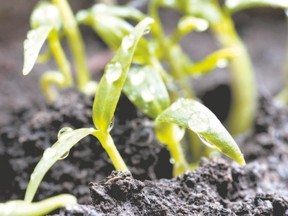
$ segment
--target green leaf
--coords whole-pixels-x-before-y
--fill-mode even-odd
[[[288,1],[286,0],[226,0],[225,3],[225,7],[232,13],[245,9],[256,7],[268,7],[284,9],[288,9]]]
[[[114,57],[109,64],[105,67],[105,72],[100,82],[95,98],[93,106],[93,121],[95,125],[100,131],[104,132],[108,131],[110,123],[112,119],[124,84],[128,73],[134,52],[139,41],[141,37],[144,33],[147,28],[154,20],[150,18],[146,18],[139,23],[131,33],[123,38],[121,46],[117,51]]]
[[[139,67],[135,66],[130,69],[125,85],[123,90],[129,99],[141,110],[151,118],[155,118],[165,109],[169,106],[170,102],[169,96],[166,88],[159,74],[152,67],[148,66],[143,66]]]
[[[96,4],[91,8],[91,12],[96,15],[97,14],[102,14],[124,18],[133,20],[139,22],[147,16],[137,9],[133,7],[127,6],[105,5],[107,4]]]
[[[200,103],[192,99],[184,99],[182,98],[174,103],[157,117],[156,122],[162,122],[173,123],[185,128],[189,129],[196,133],[203,142],[208,145],[216,148],[226,155],[240,164],[244,165],[245,163],[244,157],[236,143],[232,137],[217,118],[209,109]]]
[[[219,50],[207,56],[206,58],[199,62],[193,63],[187,71],[189,75],[195,75],[204,74],[212,70],[217,67],[222,68],[226,67],[228,63],[228,60],[232,58],[237,57],[237,49],[233,48],[226,48]]]
[[[29,74],[36,62],[39,55],[40,50],[48,36],[52,29],[52,26],[43,26],[36,29],[30,30],[27,35],[27,39],[24,42],[24,59],[23,74],[25,75]]]
[[[108,14],[102,13],[95,13],[91,10],[81,10],[77,15],[77,19],[80,23],[85,24],[92,27],[92,28],[111,49],[117,50],[121,44],[122,40],[125,36],[129,35],[133,28],[131,24],[125,20],[119,17]],[[147,58],[143,57],[149,55],[148,42],[142,37],[137,47],[133,59],[135,61],[139,63],[144,63]]]
[[[54,26],[52,27],[58,30],[60,29],[62,25],[61,16],[57,6],[54,5],[46,1],[40,1],[36,6],[33,11],[31,15],[30,21],[32,29],[37,28],[43,26]]]
[[[30,203],[33,199],[37,189],[43,178],[49,169],[59,160],[63,159],[68,156],[70,149],[75,145],[83,138],[92,133],[96,130],[92,128],[85,128],[74,130],[71,129],[67,130],[67,128],[63,128],[63,129],[59,131],[58,140],[53,146],[45,150],[41,159],[38,163],[33,172],[31,176],[25,195],[25,201]]]
[[[71,195],[67,194],[60,194],[62,195],[55,196],[38,202],[32,203],[21,200],[17,200],[9,201],[5,203],[0,203],[0,215],[3,216],[34,216],[45,215],[59,208],[70,205],[74,205],[78,203],[75,197]]]

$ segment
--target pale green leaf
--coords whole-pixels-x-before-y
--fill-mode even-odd
[[[151,118],[155,118],[165,109],[169,106],[170,102],[169,96],[166,88],[159,74],[155,69],[149,66],[143,66],[139,67],[135,66],[136,67],[131,67],[123,90],[129,99],[141,110]]]
[[[58,141],[51,147],[45,150],[41,159],[38,163],[33,172],[30,179],[25,195],[25,201],[30,202],[32,201],[39,185],[47,172],[58,160],[64,159],[68,155],[71,148],[78,143],[81,139],[96,131],[92,128],[83,128],[74,130],[70,129],[58,136]]]
[[[134,52],[139,41],[142,36],[147,28],[154,20],[150,18],[146,18],[138,24],[131,33],[123,38],[120,48],[117,51],[110,63],[106,66],[104,74],[100,82],[95,98],[93,106],[93,121],[96,127],[101,131],[106,132],[109,128],[110,123],[112,119],[124,84],[131,64]]]
[[[146,17],[147,16],[137,9],[133,7],[127,6],[108,5],[106,4],[95,4],[91,9],[92,13],[95,14],[103,14],[113,16],[122,17],[120,18],[130,19],[136,21],[140,21]]]
[[[232,13],[245,9],[256,7],[268,7],[284,9],[288,9],[288,1],[286,0],[226,0],[225,3],[225,7]]]
[[[42,26],[54,26],[52,27],[58,30],[61,28],[62,24],[61,16],[58,8],[54,4],[50,3],[47,1],[40,1],[36,6],[33,11],[30,18],[31,27],[34,28],[38,28]]]
[[[87,10],[81,10],[77,15],[77,20],[81,23],[90,26],[100,37],[111,49],[117,50],[121,44],[122,40],[125,36],[129,35],[133,28],[131,24],[125,20],[119,17],[108,14],[102,13],[92,13],[95,11]],[[145,56],[149,55],[148,46],[147,41],[142,37],[137,47],[134,55],[133,60],[139,63],[145,63]]]
[[[212,146],[216,148],[226,155],[240,164],[245,164],[244,157],[236,143],[232,137],[217,118],[209,109],[200,103],[192,99],[179,99],[157,117],[156,122],[162,122],[173,123],[185,128],[187,128],[191,130],[197,134],[206,145]]]
[[[45,199],[41,201],[32,203],[21,200],[17,200],[9,201],[5,203],[0,203],[0,215],[3,216],[34,216],[45,215],[59,208],[66,206],[74,205],[78,203],[75,197],[71,195],[67,194],[62,194],[49,198]]]
[[[237,57],[238,54],[237,49],[233,48],[225,48],[220,50],[219,50],[209,55],[205,58],[199,62],[196,62],[191,65],[187,71],[187,73],[191,75],[195,75],[204,74],[212,70],[217,67],[220,68],[224,68],[228,65],[228,61],[232,58]]]
[[[24,59],[23,74],[25,75],[29,74],[36,62],[39,55],[40,50],[48,36],[52,29],[52,26],[43,26],[38,28],[30,30],[27,35],[27,39],[24,42]]]

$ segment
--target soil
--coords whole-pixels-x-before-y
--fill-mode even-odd
[[[99,182],[94,182],[89,184],[92,200],[92,205],[69,207],[61,211],[59,215],[181,215],[271,215],[275,216],[288,215],[288,170],[287,166],[288,160],[288,148],[287,144],[288,124],[288,109],[279,107],[277,104],[271,102],[272,98],[261,98],[261,109],[256,120],[254,130],[249,134],[239,140],[240,146],[243,151],[247,161],[247,165],[242,167],[235,163],[222,158],[202,159],[198,168],[194,171],[186,172],[183,176],[171,179],[167,179],[139,181],[127,173],[113,171],[111,175]]]
[[[65,208],[53,214],[62,215],[222,215],[288,215],[288,110],[273,102],[272,97],[267,95],[259,99],[260,108],[253,131],[236,139],[246,158],[247,166],[242,167],[226,158],[201,159],[200,165],[195,171],[187,172],[182,177],[172,178],[172,167],[167,149],[154,137],[152,121],[139,112],[123,95],[117,109],[112,135],[117,146],[132,174],[113,171],[113,166],[97,140],[92,137],[85,138],[74,147],[66,159],[58,162],[46,175],[37,192],[35,200],[39,200],[62,193],[74,194],[81,205]],[[31,173],[46,148],[56,141],[58,131],[63,127],[68,126],[73,128],[92,127],[91,113],[92,98],[77,93],[73,90],[62,91],[56,104],[46,106],[36,84],[40,74],[52,66],[37,66],[29,78],[21,76],[22,56],[22,42],[28,29],[28,15],[34,3],[24,4],[11,0],[1,5],[0,22],[1,27],[0,46],[0,170],[2,174],[0,180],[0,203],[13,199],[22,199]],[[239,13],[236,17],[236,26],[248,47],[253,60],[260,91],[275,93],[279,90],[282,79],[281,68],[284,59],[285,25],[282,14],[271,15],[263,10],[257,20],[257,13]],[[220,70],[191,82],[208,107],[211,100],[223,101],[223,91],[225,94],[224,103],[218,102],[222,106],[211,107],[223,121],[229,105],[229,81],[226,71]],[[194,59],[198,60],[218,47],[209,33],[190,35],[183,39],[184,48]],[[89,35],[87,48],[89,65],[94,75],[101,70],[110,57],[101,45],[90,42],[95,39]],[[14,10],[15,3],[20,9]],[[101,54],[95,56],[95,50]]]

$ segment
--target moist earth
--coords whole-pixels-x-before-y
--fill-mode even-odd
[[[149,180],[141,181],[133,178],[131,174],[113,171],[110,176],[99,182],[93,182],[89,184],[92,200],[91,205],[80,205],[60,210],[60,215],[149,215],[247,215],[270,215],[277,216],[288,215],[288,148],[287,144],[288,134],[288,110],[273,101],[271,97],[267,96],[260,99],[261,108],[258,113],[253,130],[247,135],[238,138],[238,142],[247,160],[245,168],[223,158],[201,159],[200,166],[194,171],[187,172],[182,176],[170,179]]]

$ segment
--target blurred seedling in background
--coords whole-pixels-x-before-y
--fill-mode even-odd
[[[50,2],[48,1],[40,1],[36,6],[31,15],[31,30],[27,33],[27,38],[24,43],[24,61],[23,74],[26,75],[30,73],[37,60],[46,62],[52,54],[58,66],[59,71],[52,70],[45,73],[41,76],[40,84],[42,92],[43,92],[48,102],[55,101],[57,95],[52,85],[54,85],[60,88],[72,87],[74,82],[70,62],[68,60],[61,44],[61,39],[64,35],[66,37],[75,63],[76,76],[78,89],[82,92],[89,94],[95,94],[97,83],[92,81],[87,67],[85,50],[82,38],[78,26],[71,9],[66,0],[54,0]],[[40,50],[46,40],[48,43],[48,50],[43,55],[39,56]]]

